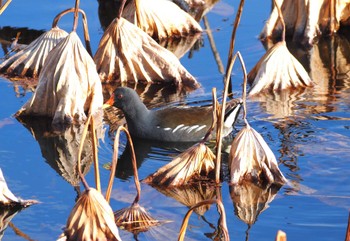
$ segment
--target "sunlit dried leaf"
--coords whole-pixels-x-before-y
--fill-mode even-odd
[[[134,203],[129,207],[119,210],[114,213],[115,217],[115,221],[118,226],[130,232],[136,233],[143,232],[147,231],[151,227],[160,225],[162,222],[153,218],[146,210],[137,203]]]
[[[98,72],[102,82],[123,82],[136,83],[140,81],[153,83],[158,82],[174,83],[178,86],[187,87],[193,89],[198,88],[199,84],[196,80],[181,64],[174,54],[162,47],[154,40],[144,32],[127,20],[120,18],[113,21],[109,26],[102,37],[97,51],[94,57]]]
[[[184,185],[189,184],[192,179],[201,179],[208,176],[208,174],[215,169],[215,164],[214,162],[215,156],[211,150],[205,144],[201,142],[191,147],[176,157],[176,158],[166,165],[162,167],[155,173],[147,177],[144,181],[148,183],[160,186],[175,187]]]
[[[279,0],[278,4],[281,8],[286,26],[286,34],[292,37],[295,42],[304,42],[310,44],[311,44],[316,36],[332,34],[337,31],[341,25],[349,25],[348,16],[349,18],[349,1],[318,1],[296,0]],[[269,18],[260,34],[260,38],[264,39],[269,38],[280,38],[282,30],[276,7],[274,7]]]
[[[86,119],[85,111],[89,111],[92,115],[99,114],[102,110],[103,100],[101,83],[97,73],[95,65],[92,59],[82,44],[77,34],[73,31],[50,52],[45,62],[45,64],[39,79],[39,83],[32,97],[16,114],[18,116],[42,116],[53,117],[53,124],[69,124],[73,122],[80,123]]]
[[[202,29],[198,22],[190,15],[174,3],[170,1],[160,0],[135,0],[135,4],[132,0],[123,11],[123,17],[136,25],[145,32],[155,39],[160,40],[172,37],[181,37],[201,32]]]
[[[265,54],[250,72],[248,75],[248,80],[251,85],[251,87],[249,91],[249,95],[254,95],[266,91],[278,91],[290,88],[297,88],[301,87],[312,86],[313,84],[308,74],[304,68],[299,62],[289,51],[284,40],[276,44],[265,53]]]
[[[100,192],[95,189],[91,188],[85,191],[80,197],[73,208],[67,221],[66,227],[64,232],[58,240],[77,241],[75,240],[88,241],[120,241],[121,239],[119,235],[118,229],[114,221],[114,217],[113,212],[111,208]]]
[[[254,224],[261,212],[265,210],[269,207],[269,203],[273,201],[280,187],[272,186],[264,187],[260,187],[250,182],[245,182],[240,185],[234,185],[230,186],[230,192],[231,198],[234,204],[235,209],[235,213],[241,220],[250,225]]]
[[[238,133],[232,143],[229,159],[230,176],[232,184],[238,184],[245,180],[261,183],[267,183],[281,185],[285,184],[287,181],[279,169],[275,156],[272,151],[259,133],[252,128],[248,124]]]
[[[62,30],[58,27],[53,27],[52,29],[44,33],[30,44],[20,51],[8,59],[3,62],[0,66],[0,72],[3,72],[11,76],[25,76],[30,77],[37,78],[42,69],[45,60],[51,50],[64,38],[69,34],[66,31]]]
[[[18,198],[12,193],[8,187],[6,182],[2,171],[0,167],[0,205],[11,207],[15,206],[24,207],[30,206],[30,205],[38,203],[38,201],[34,200],[23,200],[19,198]]]

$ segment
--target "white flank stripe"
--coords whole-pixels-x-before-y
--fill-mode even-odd
[[[175,129],[174,128],[172,132],[174,133],[185,125],[182,124],[180,125],[178,125]]]

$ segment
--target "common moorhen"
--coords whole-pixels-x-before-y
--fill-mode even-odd
[[[170,142],[195,142],[203,139],[211,125],[212,121],[212,106],[176,106],[153,110],[154,109],[149,110],[142,101],[137,93],[134,89],[126,87],[118,87],[114,92],[110,99],[104,104],[108,105],[112,105],[122,110],[126,119],[129,131],[131,135],[139,138],[146,139]],[[242,105],[242,99],[233,99],[228,101],[225,113],[225,119],[223,135],[225,136],[229,134],[232,130],[233,125],[236,120]]]

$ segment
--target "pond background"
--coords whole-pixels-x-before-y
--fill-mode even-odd
[[[221,190],[231,240],[274,240],[277,230],[281,229],[286,232],[289,241],[306,240],[344,240],[349,213],[350,193],[350,130],[349,77],[347,73],[349,66],[349,35],[346,33],[340,37],[322,40],[310,50],[297,49],[293,51],[318,85],[312,89],[288,95],[257,99],[248,99],[248,119],[252,127],[262,135],[276,156],[281,170],[293,185],[283,186],[250,228],[235,215],[235,208],[227,182],[223,182]],[[12,116],[31,96],[32,92],[0,77],[0,165],[9,187],[15,195],[27,199],[38,199],[41,203],[23,210],[12,219],[12,224],[33,240],[56,240],[61,233],[77,196],[76,190],[51,167],[41,147],[29,130]],[[174,199],[164,195],[148,185],[142,184],[142,193],[140,202],[155,218],[174,221],[137,236],[139,240],[176,240],[182,220],[188,208]],[[265,52],[265,48],[258,38],[271,9],[270,1],[255,1],[246,1],[240,25],[237,32],[235,50],[241,52],[249,72]],[[183,56],[181,62],[191,74],[197,78],[203,87],[180,99],[182,103],[196,104],[198,101],[207,102],[211,101],[211,88],[215,86],[220,94],[223,87],[223,76],[219,71],[205,32],[202,38],[202,47]],[[23,27],[40,30],[50,30],[53,19],[58,12],[74,6],[74,1],[13,1],[0,17],[0,26]],[[215,43],[224,66],[226,66],[230,38],[238,1],[221,1],[206,15],[212,30]],[[140,161],[139,174],[141,180],[168,162],[179,153],[176,149],[141,143],[139,156],[145,157]],[[214,205],[204,215],[204,219],[193,213],[186,235],[186,240],[211,240],[217,227],[218,215]],[[136,194],[132,176],[126,174],[122,178],[116,177],[112,196],[111,205],[114,210],[129,206]],[[87,13],[92,50],[95,52],[103,32],[98,16],[98,1],[82,1],[80,7]],[[103,166],[111,161],[112,155],[113,135],[108,133],[107,123],[104,141],[100,143],[99,152],[102,186],[105,191],[109,172]],[[234,68],[233,89],[237,96],[241,95],[242,76],[240,67],[237,63]],[[2,240],[23,240],[24,238],[17,235],[12,227],[5,229]],[[73,15],[66,15],[59,23],[59,27],[69,32],[72,28]],[[178,104],[166,96],[156,98],[155,105]],[[119,231],[123,240],[133,240],[133,235],[125,231]],[[87,175],[88,182],[93,185],[93,175],[91,171]],[[317,65],[317,54],[323,57],[321,63]],[[244,125],[240,120],[236,127],[238,131]],[[81,22],[78,32],[82,40]],[[0,51],[1,57],[5,54]]]

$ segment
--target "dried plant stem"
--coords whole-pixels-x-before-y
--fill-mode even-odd
[[[0,15],[4,12],[2,11],[6,11],[5,10],[11,2],[13,0],[7,0],[3,6],[2,5],[2,0],[0,3]]]
[[[198,203],[192,206],[187,212],[184,218],[179,232],[178,241],[183,241],[185,237],[186,230],[188,225],[189,218],[192,214],[193,210],[203,205],[210,205],[214,203],[216,203],[218,207],[220,215],[220,225],[223,231],[224,236],[223,240],[228,241],[230,240],[226,222],[226,216],[223,203],[219,200],[206,200]]]
[[[81,157],[82,151],[86,137],[89,127],[90,125],[90,129],[91,133],[94,162],[95,177],[96,189],[97,191],[101,192],[100,178],[98,162],[97,147],[97,141],[96,134],[94,128],[93,116],[89,115],[84,127],[83,132],[81,137],[81,141],[79,146],[78,157],[78,163],[77,167],[78,173],[81,179],[84,186],[86,190],[90,189],[82,173],[81,168]]]
[[[28,235],[24,233],[17,227],[11,222],[10,221],[8,225],[12,228],[16,235],[17,235],[26,240],[33,241],[33,239],[31,239]]]
[[[72,31],[76,31],[78,23],[78,19],[79,15],[78,14],[79,10],[79,6],[80,0],[75,0],[75,5],[74,16],[73,27]]]
[[[214,38],[213,37],[212,32],[210,28],[208,19],[207,18],[205,14],[203,17],[203,21],[206,31],[208,38],[213,54],[218,66],[219,71],[222,75],[225,72],[223,64],[220,57],[219,52],[218,52],[216,47]]]
[[[280,8],[277,3],[277,0],[273,0],[275,6],[278,12],[278,16],[281,22],[282,26],[282,40],[284,43],[285,39],[285,31],[286,33],[285,21],[284,21],[282,12]]]
[[[117,17],[119,20],[121,18],[124,7],[125,6],[126,0],[121,0],[121,1],[118,12]]]
[[[87,19],[86,15],[84,11],[80,9],[78,9],[78,13],[79,11],[82,15],[83,23],[84,34],[84,38],[86,47],[86,49],[91,57],[93,57],[91,47],[89,34],[88,30],[88,26]],[[58,22],[61,18],[63,16],[68,13],[74,12],[75,13],[76,8],[69,8],[57,14],[53,21],[52,25],[52,29],[53,28],[57,27]]]
[[[109,202],[111,194],[113,184],[115,176],[115,171],[117,166],[118,156],[119,140],[120,132],[123,131],[126,133],[130,146],[130,151],[132,156],[132,160],[134,176],[134,180],[137,192],[137,194],[133,202],[133,204],[137,203],[139,201],[141,193],[141,188],[139,179],[138,175],[136,158],[133,144],[132,139],[127,129],[123,126],[119,126],[116,133],[115,138],[114,145],[114,149],[112,163],[109,181],[106,193],[106,198],[107,202]]]
[[[240,3],[238,10],[236,14],[236,16],[232,33],[230,43],[229,53],[228,57],[228,61],[226,69],[226,77],[228,72],[228,71],[230,63],[229,63],[232,58],[234,52],[235,38],[238,26],[239,25],[242,13],[243,12],[244,0],[241,0]],[[231,82],[229,85],[230,93],[232,93],[232,87]]]
[[[278,230],[276,237],[276,239],[274,240],[279,241],[287,241],[287,237],[286,233],[280,230]]]
[[[202,142],[206,142],[207,141],[217,122],[217,116],[218,104],[216,92],[216,88],[212,88],[212,96],[213,106],[212,119],[212,123],[206,134],[203,139]]]

